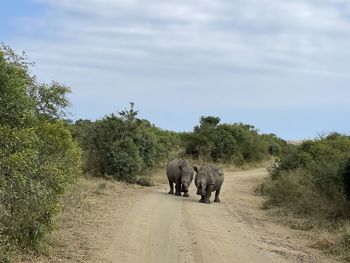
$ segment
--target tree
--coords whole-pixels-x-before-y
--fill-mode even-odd
[[[33,85],[29,87],[29,95],[35,100],[36,104],[36,114],[41,117],[45,119],[60,119],[67,116],[67,109],[70,105],[70,102],[67,96],[71,91],[70,88],[57,82],[52,82],[50,85],[44,84]]]
[[[0,183],[0,262],[6,261],[6,255],[14,248],[38,248],[45,233],[52,229],[52,216],[58,212],[58,199],[67,185],[75,180],[80,173],[80,150],[62,120],[58,119],[69,103],[66,97],[70,89],[63,88],[57,83],[50,86],[36,83],[35,77],[29,74],[28,66],[30,65],[24,56],[16,55],[8,46],[1,46],[0,51]]]
[[[138,112],[134,110],[134,102],[130,102],[130,108],[131,109],[127,110],[126,109],[120,112],[119,113],[119,114],[123,120],[124,119],[126,122],[130,123],[134,123],[136,121]]]
[[[220,122],[220,118],[219,117],[209,116],[202,116],[200,119],[200,125],[201,127],[206,126],[216,127]]]
[[[130,109],[119,112],[119,116],[111,114],[95,122],[78,120],[72,128],[74,135],[79,142],[84,151],[84,170],[89,173],[96,176],[107,175],[111,176],[117,180],[121,180],[133,183],[138,182],[141,177],[145,176],[149,170],[167,158],[171,152],[178,150],[180,143],[177,134],[161,130],[153,125],[147,120],[141,120],[137,118],[138,111],[134,109],[134,103],[130,103]]]
[[[210,161],[219,161],[230,162],[239,165],[243,164],[245,162],[251,162],[260,161],[269,156],[268,145],[264,135],[259,135],[254,126],[240,123],[230,124],[220,124],[220,118],[212,116],[204,116],[200,118],[200,125],[195,127],[194,132],[183,135],[186,153],[195,159],[200,158]]]
[[[0,48],[0,124],[12,127],[27,127],[33,124],[35,120],[34,110],[35,100],[27,94],[27,87],[33,83],[32,78],[29,76],[28,71],[27,64],[24,57],[15,55],[14,53],[9,47],[2,45]]]

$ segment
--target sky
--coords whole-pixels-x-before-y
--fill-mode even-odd
[[[200,116],[215,115],[226,123],[242,122],[252,124],[264,133],[273,133],[287,140],[296,140],[315,137],[333,131],[350,134],[350,2],[346,0],[179,0],[174,1],[162,0],[7,0],[1,2],[0,17],[0,40],[18,52],[25,51],[31,61],[37,64],[31,69],[41,82],[57,81],[71,87],[72,119],[96,119],[128,108],[130,102],[134,102],[141,118],[145,118],[163,129],[179,131],[190,131],[199,121]]]

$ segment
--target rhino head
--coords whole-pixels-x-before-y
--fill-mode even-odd
[[[185,161],[181,161],[179,165],[179,168],[181,172],[181,192],[187,193],[190,185],[193,179],[193,169],[189,164],[189,163]]]
[[[201,195],[201,196],[205,195],[207,186],[207,175],[206,170],[200,169],[197,173],[196,175],[195,182],[197,189],[196,195]]]

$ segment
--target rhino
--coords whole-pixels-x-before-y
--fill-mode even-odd
[[[189,197],[188,190],[191,183],[192,182],[194,173],[193,168],[187,160],[180,159],[176,159],[171,161],[166,165],[166,172],[169,183],[169,185],[170,189],[169,194],[174,194],[174,185],[173,185],[175,182],[175,195],[177,196],[181,196],[181,192],[183,192],[183,196],[185,197]]]
[[[215,197],[214,202],[220,202],[219,196],[222,185],[224,181],[224,173],[222,169],[217,167],[214,165],[203,165],[199,169],[195,169],[196,173],[195,180],[195,184],[197,188],[197,195],[201,195],[201,200],[200,198],[199,202],[210,204],[210,201],[211,193],[215,191]]]

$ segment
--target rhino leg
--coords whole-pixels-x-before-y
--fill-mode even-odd
[[[209,204],[210,204],[210,201],[211,193],[213,190],[214,186],[210,185],[209,185],[206,190],[205,196],[203,202]]]
[[[183,197],[189,197],[189,196],[188,192],[184,192],[183,195]]]
[[[217,189],[219,190],[216,190],[214,202],[220,202],[219,196],[221,188]]]
[[[181,192],[185,192],[185,190],[182,184],[181,186]]]
[[[179,181],[176,181],[175,190],[175,195],[177,196],[181,196],[181,180],[177,180]]]
[[[205,195],[202,195],[200,200],[199,201],[199,202],[204,203]]]
[[[169,190],[168,194],[174,194],[174,188],[173,181],[172,183],[169,179],[169,183],[170,191]]]

